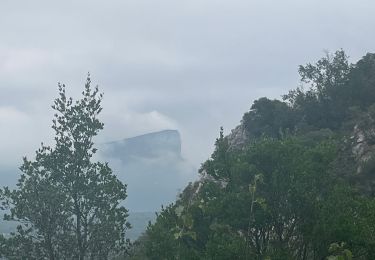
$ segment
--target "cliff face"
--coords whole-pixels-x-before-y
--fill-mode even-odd
[[[372,141],[371,139],[375,136],[375,130],[373,129],[361,129],[357,124],[354,128],[353,135],[351,136],[352,142],[352,152],[356,159],[360,164],[365,163],[371,159],[374,154],[375,149],[375,145]],[[359,166],[357,172],[357,173],[361,173],[363,168]]]
[[[364,163],[370,160],[375,154],[375,111],[371,111],[375,109],[370,108],[368,112],[363,114],[358,118],[354,127],[352,137],[351,135],[352,147],[352,151],[358,162]],[[359,171],[360,173],[360,168]]]
[[[229,147],[229,149],[240,149],[244,148],[249,141],[249,136],[246,130],[244,125],[242,123],[239,125],[231,131],[231,133],[226,137],[228,141]]]
[[[128,185],[128,197],[125,204],[129,210],[135,212],[158,211],[161,205],[167,205],[175,201],[177,195],[188,183],[196,178],[196,169],[181,157],[181,140],[179,132],[175,130],[166,130],[158,132],[151,133],[130,138],[119,141],[111,142],[102,145],[99,150],[99,156],[110,163],[110,165],[121,181]]]
[[[356,121],[353,132],[350,138],[351,151],[355,159],[356,165],[356,171],[359,184],[361,190],[368,194],[374,195],[375,193],[375,126],[375,107],[371,106],[367,112],[362,114]]]

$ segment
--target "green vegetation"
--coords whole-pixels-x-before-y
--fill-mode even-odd
[[[355,64],[350,64],[344,51],[340,50],[331,55],[327,54],[315,64],[308,64],[299,68],[302,86],[283,96],[283,101],[264,98],[255,101],[249,112],[244,114],[242,124],[245,133],[244,142],[234,142],[234,134],[224,137],[222,130],[211,158],[201,165],[199,181],[189,184],[175,203],[162,209],[154,224],[150,224],[145,234],[133,247],[130,259],[375,259],[375,226],[374,169],[373,149],[375,133],[374,107],[375,101],[375,54],[368,54]]]
[[[0,236],[0,254],[9,259],[213,259],[296,259],[300,260],[329,259],[375,259],[375,54],[368,54],[355,64],[350,64],[344,51],[340,50],[332,55],[328,54],[316,63],[299,67],[301,86],[285,95],[282,100],[258,99],[244,115],[240,127],[226,137],[221,130],[212,155],[200,168],[200,180],[188,185],[175,203],[162,208],[153,224],[149,224],[146,232],[130,247],[125,235],[128,213],[119,203],[126,198],[126,186],[119,181],[105,163],[91,161],[96,151],[92,139],[104,126],[96,117],[101,112],[101,96],[97,89],[91,90],[89,77],[81,100],[74,102],[65,96],[65,86],[61,85],[53,107],[57,112],[53,121],[56,142],[54,148],[42,144],[33,162],[24,157],[21,177],[15,190],[1,189],[2,206],[10,212],[3,219],[22,223],[10,237]]]
[[[92,89],[89,76],[81,99],[75,102],[65,94],[65,86],[59,84],[59,96],[52,107],[56,112],[52,127],[55,132],[55,143],[54,147],[42,145],[36,152],[35,160],[31,161],[25,157],[20,168],[23,173],[18,181],[17,188],[12,190],[5,187],[1,192],[4,208],[9,210],[11,214],[5,215],[4,220],[18,221],[20,224],[10,237],[1,237],[1,255],[9,259],[106,259],[126,250],[127,244],[125,237],[125,232],[129,225],[126,220],[128,214],[126,209],[119,203],[126,198],[126,186],[120,182],[112,172],[107,163],[93,162],[92,158],[96,151],[94,147],[93,139],[104,126],[97,117],[102,110],[101,106],[102,94],[98,93],[98,88]]]

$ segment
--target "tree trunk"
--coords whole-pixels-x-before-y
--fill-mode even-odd
[[[78,259],[81,260],[83,260],[85,255],[85,252],[82,241],[81,226],[81,213],[77,196],[76,195],[75,202],[75,211],[77,220],[76,221],[76,232],[77,240],[79,255]]]

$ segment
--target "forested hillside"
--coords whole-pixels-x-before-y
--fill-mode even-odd
[[[156,221],[132,248],[131,259],[324,259],[375,259],[375,156],[375,58],[375,54],[367,54],[355,64],[350,64],[343,49],[325,56],[315,63],[299,67],[301,85],[284,96],[282,100],[258,99],[244,115],[240,125],[225,137],[222,130],[216,141],[216,147],[210,159],[203,163],[200,169],[200,180],[188,185],[175,203],[163,208]]]

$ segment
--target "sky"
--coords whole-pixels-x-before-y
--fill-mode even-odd
[[[212,154],[214,142],[222,125],[227,134],[239,123],[244,112],[248,111],[253,101],[260,97],[278,98],[299,85],[298,65],[316,61],[323,56],[325,50],[333,52],[342,47],[354,62],[368,52],[375,52],[375,18],[373,14],[375,1],[319,0],[273,1],[269,0],[130,0],[99,0],[34,1],[1,0],[0,8],[0,165],[20,165],[22,156],[32,155],[42,142],[49,143],[53,137],[51,122],[53,114],[51,105],[57,94],[57,82],[66,83],[68,95],[79,97],[88,72],[104,94],[102,118],[106,128],[98,135],[97,142],[102,143],[165,129],[177,129],[181,132],[183,156],[197,167]]]

